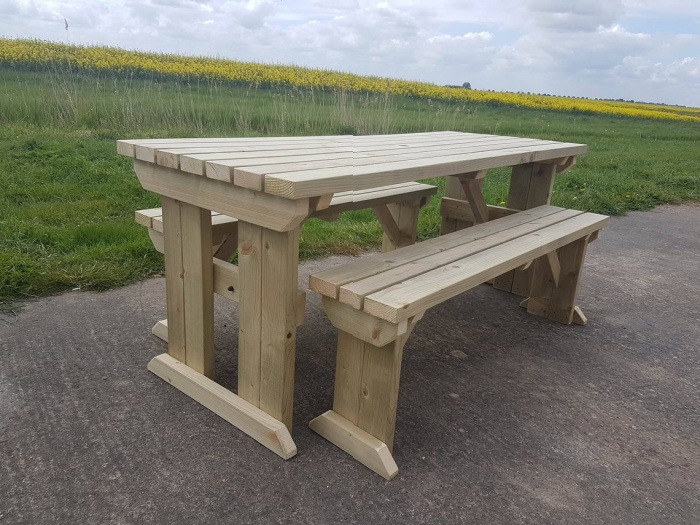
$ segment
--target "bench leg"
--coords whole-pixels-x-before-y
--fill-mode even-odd
[[[392,251],[399,248],[410,245],[415,243],[417,234],[418,218],[421,207],[420,203],[401,203],[397,204],[386,204],[394,224],[389,228],[385,221],[379,220],[384,230],[382,244],[382,252]]]
[[[553,164],[530,163],[513,166],[506,206],[513,209],[524,210],[550,203],[557,165]],[[510,292],[528,298],[534,269],[529,268],[522,270],[513,270],[495,278],[493,286],[497,289]]]
[[[347,332],[339,331],[333,409],[311,421],[311,428],[372,470],[389,480],[399,472],[391,454],[393,447],[401,364],[404,345],[418,319],[409,321],[407,332],[388,344],[378,347],[359,339]]]
[[[466,196],[460,180],[457,176],[448,176],[446,179],[444,196],[450,198],[466,201]],[[440,234],[443,235],[450,233],[469,227],[473,226],[473,223],[443,215],[441,221],[441,225]]]
[[[533,263],[532,282],[530,289],[530,295],[524,305],[530,313],[566,324],[574,322],[578,324],[585,324],[586,318],[575,303],[589,239],[586,237],[569,244],[557,250],[560,271],[558,285],[555,283],[544,256]]]

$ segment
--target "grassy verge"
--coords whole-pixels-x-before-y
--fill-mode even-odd
[[[587,143],[590,149],[572,171],[557,178],[553,200],[555,205],[612,214],[648,209],[658,204],[700,200],[700,126],[693,123],[572,114],[516,108],[457,105],[407,98],[295,90],[266,90],[218,85],[161,84],[142,80],[103,79],[65,74],[37,74],[0,70],[0,298],[6,309],[12,300],[49,294],[68,288],[105,289],[131,282],[162,271],[162,257],[153,250],[145,230],[133,222],[133,210],[160,205],[158,197],[141,189],[128,160],[116,155],[115,139],[136,137],[399,133],[449,129]],[[310,219],[301,232],[301,258],[317,257],[333,253],[353,253],[378,246],[382,231],[369,211],[346,213],[334,224]],[[506,199],[508,173],[497,169],[485,182],[486,201],[497,204]],[[438,234],[437,198],[422,214],[419,227],[422,239]]]

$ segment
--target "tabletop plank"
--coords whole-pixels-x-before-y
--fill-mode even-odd
[[[244,188],[292,199],[297,199],[377,187],[500,167],[506,167],[533,162],[543,162],[572,157],[586,152],[586,145],[527,138],[447,131],[418,133],[354,136],[345,135],[327,136],[168,139],[118,140],[118,152],[142,161],[222,181]]]
[[[316,170],[312,172],[300,171],[272,175],[265,177],[265,192],[293,199],[344,191],[376,187],[403,182],[468,173],[481,170],[548,160],[557,158],[585,153],[586,145],[566,143],[545,144],[543,145],[506,148],[491,151],[408,160],[363,166],[351,166]]]
[[[487,152],[512,147],[522,147],[534,145],[558,144],[550,141],[514,139],[505,138],[499,141],[490,141],[474,142],[467,146],[463,143],[437,146],[436,145],[376,151],[363,151],[353,150],[352,154],[348,157],[344,154],[336,156],[334,166],[339,167],[345,166],[354,170],[360,166],[374,165],[411,160],[423,160],[451,155],[461,155],[472,152]],[[292,163],[301,162],[312,162],[317,159],[313,157],[298,157],[289,160],[287,166],[278,166],[283,162],[257,163],[248,163],[244,161],[213,161],[206,164],[213,170],[220,170],[225,173],[226,167],[230,172],[230,177],[222,180],[233,180],[236,185],[260,191],[265,187],[264,182],[266,176],[287,171],[296,171],[300,169]],[[332,166],[311,165],[305,168],[314,169]],[[211,176],[208,168],[207,175]],[[219,177],[211,175],[214,179]]]

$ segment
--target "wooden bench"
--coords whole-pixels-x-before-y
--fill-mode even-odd
[[[413,182],[409,182],[361,191],[337,193],[324,203],[321,197],[314,200],[309,211],[309,218],[317,218],[328,221],[335,221],[341,212],[372,208],[384,230],[382,251],[386,252],[415,243],[416,238],[418,213],[429,201],[431,196],[437,192],[437,187],[431,185]],[[212,247],[214,270],[214,292],[232,301],[238,301],[238,267],[227,262],[238,249],[238,219],[212,211]],[[150,238],[157,251],[164,253],[164,244],[162,207],[135,211],[135,222],[148,228]],[[167,342],[167,319],[155,323],[152,333]],[[304,314],[305,294],[299,291],[297,313],[297,326],[303,324]]]
[[[513,214],[388,253],[364,258],[350,264],[333,268],[311,276],[309,288],[322,294],[323,305],[331,322],[339,331],[333,409],[314,419],[309,427],[388,480],[399,472],[391,454],[393,442],[402,352],[409,335],[426,310],[508,271],[533,265],[530,296],[522,304],[530,313],[567,324],[574,322],[585,324],[585,318],[575,302],[587,245],[607,223],[605,216],[545,205]]]

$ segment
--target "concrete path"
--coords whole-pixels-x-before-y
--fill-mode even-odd
[[[308,421],[332,406],[335,334],[312,293],[305,326],[299,328],[293,436],[300,453],[287,463],[145,370],[147,362],[166,347],[149,333],[153,323],[164,317],[164,280],[155,279],[106,293],[68,293],[30,303],[9,325],[0,326],[0,523],[367,523],[698,524],[700,516],[700,207],[678,206],[614,219],[599,241],[592,244],[579,301],[590,325],[566,327],[526,315],[516,298],[485,285],[429,311],[406,345],[394,453],[401,472],[388,483],[309,430]],[[217,302],[217,380],[235,389],[237,332],[235,308]],[[342,258],[305,263],[300,280],[304,283],[310,272],[344,262]]]

